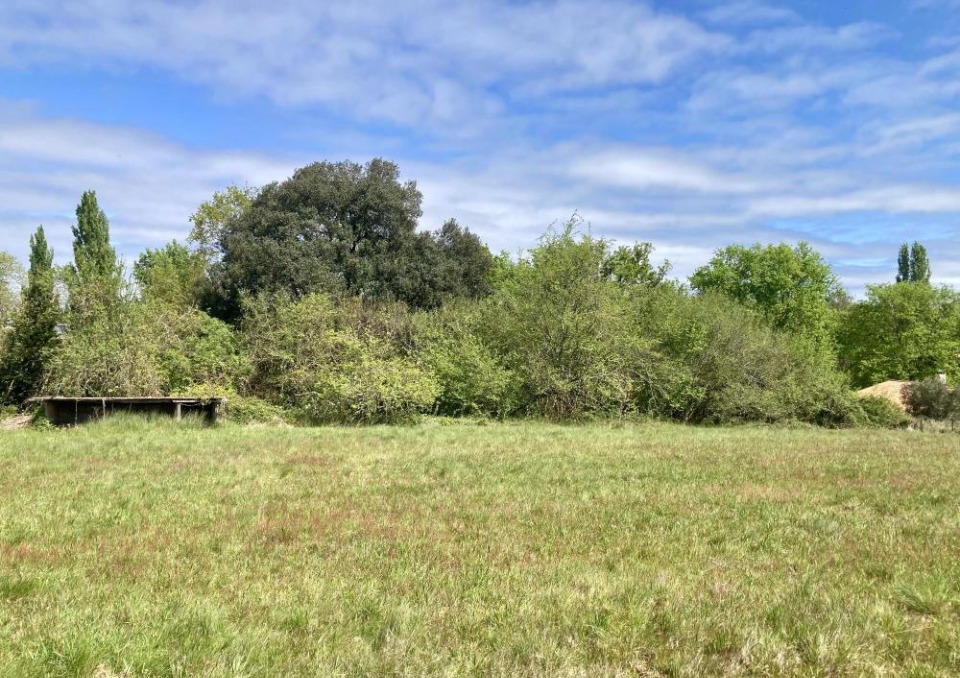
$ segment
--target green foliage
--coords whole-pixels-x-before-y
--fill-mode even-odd
[[[708,293],[691,299],[668,287],[636,302],[637,330],[652,339],[656,359],[639,395],[642,410],[694,422],[764,421],[769,422],[796,420],[832,426],[849,424],[854,407],[845,380],[810,341],[773,330],[758,313],[720,295]]]
[[[314,422],[376,423],[408,421],[431,408],[438,394],[437,384],[429,374],[399,351],[389,320],[356,300],[342,299],[336,303],[327,295],[313,294],[296,301],[260,298],[248,301],[243,329],[244,341],[255,371],[251,382],[254,392],[273,402],[294,407],[306,420]]]
[[[216,191],[210,199],[200,204],[195,212],[191,215],[190,220],[193,226],[187,240],[196,246],[197,253],[207,265],[217,259],[219,252],[219,244],[229,223],[240,218],[250,207],[260,189],[247,186],[242,188],[232,184],[222,191]]]
[[[910,412],[915,416],[937,420],[960,419],[960,389],[953,391],[942,381],[935,378],[929,378],[911,383],[906,388],[906,398]]]
[[[513,267],[486,304],[481,330],[484,340],[501,358],[505,367],[517,376],[520,384],[520,411],[561,419],[605,411],[622,412],[629,409],[630,389],[628,376],[622,370],[628,350],[612,343],[618,316],[614,295],[606,293],[614,285],[602,277],[601,268],[608,255],[607,242],[574,232],[579,222],[573,218],[561,231],[547,233],[526,258]]]
[[[434,308],[448,298],[484,296],[493,257],[477,237],[450,220],[436,233],[416,233],[422,197],[414,182],[401,182],[396,164],[376,158],[363,166],[355,163],[315,163],[297,170],[288,181],[266,185],[245,209],[225,221],[216,245],[223,258],[212,271],[216,312],[224,318],[238,319],[242,294],[283,295],[297,299],[315,292],[352,294],[368,300],[398,300],[418,308]]]
[[[163,248],[158,250],[147,249],[134,264],[134,277],[144,298],[181,306],[187,306],[195,303],[206,279],[206,268],[202,255],[191,251],[184,245],[172,241]]]
[[[226,404],[224,414],[227,420],[239,424],[281,424],[288,423],[292,418],[291,413],[282,407],[268,402],[256,396],[239,393],[233,386],[215,382],[193,384],[178,391],[175,395],[182,395],[203,398],[226,398]]]
[[[653,265],[650,242],[618,247],[578,231],[578,217],[548,233],[526,254],[493,256],[479,238],[451,219],[435,232],[417,232],[421,198],[414,182],[400,183],[397,165],[379,159],[366,163],[316,163],[260,190],[229,187],[201,205],[192,217],[194,251],[176,242],[142,253],[133,268],[140,296],[126,288],[109,237],[108,223],[91,190],[82,196],[73,233],[75,262],[65,273],[70,302],[61,324],[51,256],[41,229],[32,241],[31,270],[20,310],[0,349],[0,376],[6,401],[19,401],[44,389],[68,395],[158,395],[214,389],[231,394],[242,420],[272,419],[289,409],[304,421],[366,423],[410,420],[425,411],[450,416],[543,416],[559,420],[632,414],[710,423],[801,421],[824,425],[895,425],[898,420],[873,402],[855,400],[835,358],[860,386],[889,378],[916,379],[941,371],[960,377],[960,297],[949,288],[931,288],[925,250],[919,243],[900,249],[901,284],[869,288],[867,300],[853,305],[820,255],[806,244],[723,248],[690,278],[696,295],[666,279],[671,264]],[[207,307],[236,324],[231,327],[198,310]]]
[[[0,251],[0,333],[5,328],[7,324],[14,316],[18,303],[18,296],[16,290],[22,277],[22,268],[13,255]]]
[[[155,396],[163,394],[163,377],[157,361],[154,342],[136,317],[121,307],[111,314],[91,314],[82,325],[74,325],[62,338],[50,361],[48,378],[49,390],[52,394],[74,396]]]
[[[514,374],[503,365],[498,357],[481,339],[477,330],[479,315],[476,305],[460,304],[428,313],[419,314],[416,351],[416,357],[438,384],[439,390],[435,408],[436,413],[449,416],[505,416],[517,406],[517,383]]]
[[[858,386],[865,386],[891,379],[917,380],[932,376],[943,370],[952,378],[960,377],[960,298],[955,291],[945,287],[934,287],[925,283],[909,282],[900,284],[868,286],[866,299],[852,307],[844,316],[838,332],[838,340],[841,363]]]
[[[27,285],[22,291],[22,302],[9,333],[3,342],[4,348],[0,353],[0,402],[21,403],[30,396],[39,395],[43,389],[46,370],[58,342],[57,327],[60,317],[60,311],[54,285],[53,251],[48,247],[42,225],[30,238],[30,267],[27,278]]]
[[[691,278],[692,287],[698,292],[715,291],[757,310],[777,329],[805,336],[825,348],[829,346],[835,318],[830,302],[840,293],[839,283],[829,267],[818,253],[802,241],[795,248],[785,244],[763,246],[757,243],[751,247],[732,245],[717,251],[709,264],[698,269]]]
[[[900,247],[898,255],[898,272],[896,278],[896,283],[911,282],[911,268],[909,247],[907,243],[903,243]]]
[[[115,395],[165,395],[183,392],[195,384],[215,384],[232,387],[244,383],[250,371],[249,364],[239,350],[238,340],[230,327],[198,310],[153,301],[123,302],[116,313],[98,315],[91,321],[67,333],[51,362],[49,377],[51,389],[60,394],[78,396]]]
[[[105,215],[98,205],[95,192],[91,190],[84,193],[76,210],[77,222],[72,229],[74,238],[73,242],[74,262],[65,268],[65,280],[69,295],[67,323],[75,330],[86,324],[95,324],[104,316],[118,313],[123,286],[122,269],[109,238],[109,225]]]
[[[418,234],[407,244],[407,251],[382,260],[379,265],[378,276],[382,281],[379,292],[372,291],[363,296],[401,299],[414,308],[427,309],[439,308],[445,301],[460,299],[479,299],[490,293],[488,277],[494,264],[492,255],[479,238],[453,220],[449,220],[438,231]]]
[[[896,283],[913,282],[929,284],[931,274],[929,262],[925,246],[915,241],[910,247],[905,243],[900,246],[898,257],[898,273],[896,277]]]
[[[929,283],[931,273],[928,259],[925,247],[918,242],[914,242],[911,248],[911,282]]]
[[[909,425],[912,418],[896,405],[886,398],[873,396],[864,396],[857,399],[858,410],[854,416],[854,423],[860,426],[874,428],[903,428]]]
[[[349,162],[317,163],[298,169],[290,179],[263,187],[247,209],[226,223],[217,244],[223,260],[215,272],[215,280],[221,299],[222,314],[237,316],[242,291],[258,294],[282,293],[297,298],[316,292],[329,292],[342,288],[356,294],[380,293],[381,281],[376,278],[376,270],[384,259],[389,259],[414,237],[422,197],[414,182],[399,183],[399,170],[395,164],[376,158],[365,166]]]
[[[631,246],[621,246],[607,256],[601,266],[601,275],[606,278],[623,286],[644,285],[658,285],[662,283],[671,269],[671,264],[668,260],[655,267],[650,260],[654,248],[650,242],[635,243]]]
[[[772,329],[760,312],[709,290],[692,299],[679,287],[658,284],[662,276],[610,276],[611,256],[606,242],[575,233],[576,221],[571,222],[560,232],[548,234],[530,254],[508,270],[494,295],[484,303],[479,328],[480,338],[516,380],[514,411],[565,419],[597,413],[627,414],[631,412],[703,422],[800,420],[827,425],[848,425],[856,408],[846,382],[814,338]],[[624,281],[637,281],[625,295]]]
[[[74,240],[73,244],[74,262],[71,268],[72,278],[78,285],[94,281],[118,282],[120,277],[120,269],[114,249],[110,243],[109,224],[106,215],[99,207],[95,191],[90,190],[83,193],[76,211],[77,222],[72,228]]]

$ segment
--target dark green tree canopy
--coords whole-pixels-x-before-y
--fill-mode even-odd
[[[898,272],[896,278],[896,283],[907,282],[911,281],[911,259],[908,245],[905,243],[900,246],[900,249],[898,255]]]
[[[924,246],[918,242],[914,242],[911,248],[911,282],[930,283],[931,272],[926,250]]]
[[[246,209],[229,218],[221,230],[218,245],[220,260],[212,271],[216,301],[210,305],[222,317],[237,318],[242,294],[285,294],[297,299],[315,292],[345,292],[369,299],[395,299],[423,308],[433,307],[448,294],[482,295],[484,278],[491,264],[490,254],[475,236],[451,222],[435,234],[418,234],[416,230],[421,213],[421,194],[413,181],[401,182],[398,166],[388,161],[376,158],[365,165],[348,162],[313,164],[297,170],[289,180],[264,186]]]

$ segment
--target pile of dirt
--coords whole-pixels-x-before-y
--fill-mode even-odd
[[[906,387],[913,382],[907,381],[890,380],[863,389],[857,392],[859,396],[870,396],[883,398],[888,400],[904,411],[907,411],[907,396]]]
[[[0,420],[0,430],[13,430],[22,429],[28,426],[33,418],[33,414],[22,414]]]

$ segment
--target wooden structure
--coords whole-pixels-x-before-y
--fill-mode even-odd
[[[43,405],[47,420],[56,425],[72,425],[98,419],[116,413],[158,414],[171,416],[178,420],[188,415],[201,415],[207,422],[214,423],[221,413],[226,402],[226,398],[158,397],[78,397],[45,396],[28,399],[27,404]]]

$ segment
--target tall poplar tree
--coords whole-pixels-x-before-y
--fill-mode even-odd
[[[896,277],[896,282],[898,283],[907,282],[911,280],[910,252],[907,244],[903,243],[900,248],[898,258],[898,273]]]
[[[0,370],[0,395],[3,401],[20,403],[32,395],[37,395],[41,390],[50,356],[57,342],[57,324],[60,316],[59,307],[54,285],[53,252],[48,246],[42,225],[30,238],[30,264],[26,286],[22,292],[22,301],[11,332],[3,366]]]
[[[929,283],[931,274],[929,262],[925,247],[918,242],[914,242],[911,249],[910,262],[911,275],[909,279],[913,282]]]
[[[99,207],[94,190],[84,192],[76,211],[77,223],[72,229],[74,240],[73,246],[74,256],[73,270],[79,282],[87,282],[95,280],[107,280],[120,277],[115,250],[110,243],[108,219]]]
[[[896,283],[911,282],[930,283],[931,272],[926,250],[923,245],[915,241],[910,247],[906,242],[901,245],[898,257],[898,273],[896,277]]]
[[[113,247],[110,243],[109,224],[106,215],[99,207],[94,190],[85,191],[76,210],[77,222],[72,228],[74,261],[67,271],[67,281],[69,292],[69,305],[72,315],[71,326],[88,320],[112,307],[119,297],[122,279],[121,274],[122,270]]]

